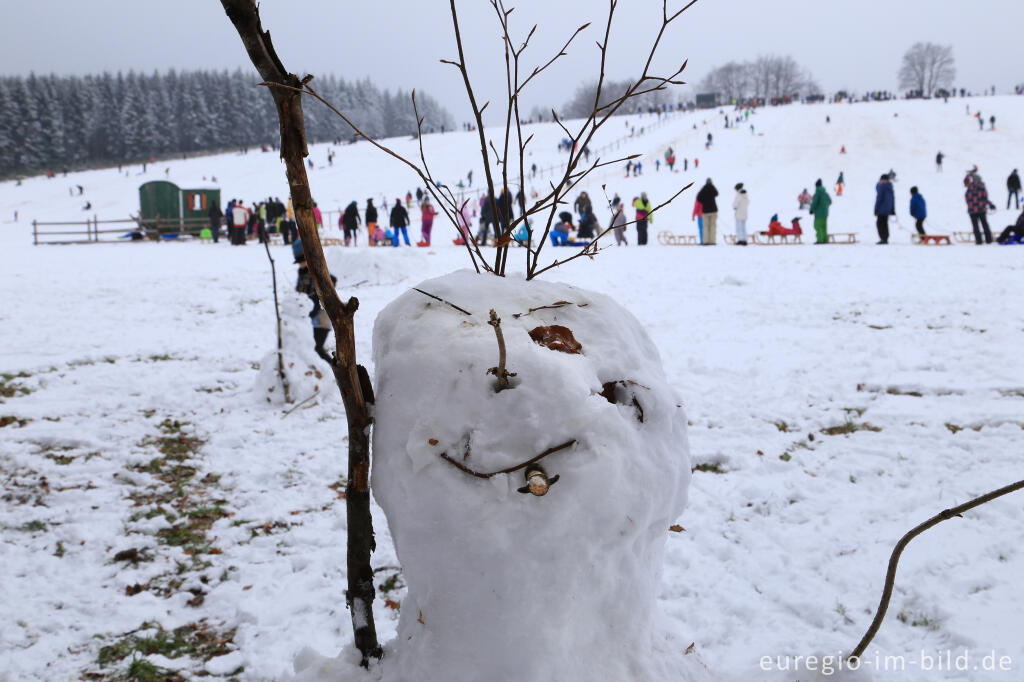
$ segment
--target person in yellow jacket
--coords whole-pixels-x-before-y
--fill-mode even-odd
[[[638,235],[637,239],[638,245],[647,245],[647,231],[648,223],[654,221],[650,216],[652,210],[652,206],[645,192],[642,192],[639,198],[635,198],[632,205],[636,211],[636,227]]]

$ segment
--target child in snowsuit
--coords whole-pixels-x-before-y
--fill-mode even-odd
[[[1009,243],[1014,237],[1018,243],[1024,241],[1024,213],[1023,211],[1016,221],[1014,225],[1007,226],[1000,234],[996,241],[1001,244]]]
[[[417,246],[426,247],[430,246],[431,240],[432,224],[437,212],[428,199],[424,199],[421,208],[421,214],[422,218],[421,227],[421,241],[417,243]]]
[[[812,200],[812,196],[805,187],[802,192],[798,196],[798,210],[803,210],[804,208],[809,206]]]
[[[922,236],[926,234],[922,224],[927,216],[926,202],[922,194],[920,194],[918,188],[915,186],[910,189],[911,196],[910,203],[910,214],[915,220],[915,226],[918,234]]]
[[[331,329],[331,325],[328,315],[321,306],[318,296],[306,263],[304,253],[296,254],[295,262],[299,265],[296,287],[297,292],[307,295],[313,303],[313,308],[309,314],[313,325],[314,345],[315,352],[329,364],[333,360],[324,347],[325,342]],[[331,274],[332,283],[337,283],[337,278]]]

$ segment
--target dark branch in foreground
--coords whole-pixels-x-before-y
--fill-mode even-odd
[[[575,438],[566,442],[548,449],[541,453],[517,465],[504,469],[488,473],[478,472],[452,458],[445,453],[440,454],[441,458],[450,463],[457,468],[462,471],[477,478],[486,479],[502,474],[513,473],[530,465],[552,454],[572,446],[577,442]]]
[[[875,617],[867,631],[847,660],[859,659],[879,630],[885,615],[892,594],[898,562],[903,551],[913,539],[927,530],[946,520],[960,516],[967,511],[1010,493],[1024,488],[1024,479],[955,507],[947,509],[914,528],[902,537],[896,545],[890,557],[882,595]]]
[[[438,301],[446,304],[464,314],[468,316],[473,315],[470,312],[446,300],[435,295],[418,288],[413,287],[414,290],[422,294]]]

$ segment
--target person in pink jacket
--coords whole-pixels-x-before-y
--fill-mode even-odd
[[[322,213],[317,204],[314,201],[313,210],[316,227],[319,231],[323,226],[323,220]]]
[[[470,238],[470,227],[472,218],[469,206],[469,202],[465,202],[461,208],[457,215],[457,226],[461,236],[452,241],[457,245],[464,245]]]
[[[696,200],[694,206],[691,218],[691,220],[696,220],[698,224],[699,236],[699,243],[703,244],[703,206],[699,200]]]
[[[429,198],[425,198],[421,205],[421,215],[422,219],[421,226],[421,241],[417,243],[417,246],[426,247],[430,246],[431,240],[432,224],[437,212],[430,202]]]

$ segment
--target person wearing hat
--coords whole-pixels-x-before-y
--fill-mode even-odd
[[[646,192],[642,192],[639,198],[634,199],[633,206],[636,211],[636,227],[638,235],[637,239],[638,245],[647,245],[647,233],[648,223],[653,221],[650,216],[652,212],[652,206],[647,196]]]
[[[832,200],[823,186],[822,180],[818,178],[815,183],[816,189],[810,204],[809,211],[814,217],[814,226],[817,244],[824,244],[828,243],[828,236],[827,223],[830,207]]]
[[[992,237],[987,218],[987,212],[989,208],[995,209],[994,205],[990,202],[985,185],[977,171],[969,175],[969,182],[965,194],[965,198],[976,244],[991,243]]]
[[[888,244],[889,231],[888,222],[889,216],[895,214],[895,203],[893,189],[892,185],[887,174],[882,174],[879,181],[876,185],[876,199],[874,207],[874,212],[879,239],[878,244],[883,245]]]
[[[748,215],[749,198],[742,182],[735,185],[736,195],[732,205],[734,210],[736,229],[736,245],[747,245],[746,223]]]
[[[1014,208],[1021,208],[1021,176],[1017,174],[1016,167],[1007,179],[1007,210],[1010,211],[1010,200],[1014,199]]]
[[[702,210],[704,227],[703,234],[704,239],[702,245],[715,245],[717,241],[716,235],[717,217],[717,205],[716,198],[718,194],[717,188],[713,184],[711,178],[708,178],[705,184],[698,193],[696,199],[701,204]]]
[[[910,214],[915,220],[915,227],[919,235],[925,235],[926,233],[923,227],[924,220],[927,216],[927,209],[925,200],[922,194],[919,192],[918,187],[915,186],[910,189],[911,196],[910,203]]]

